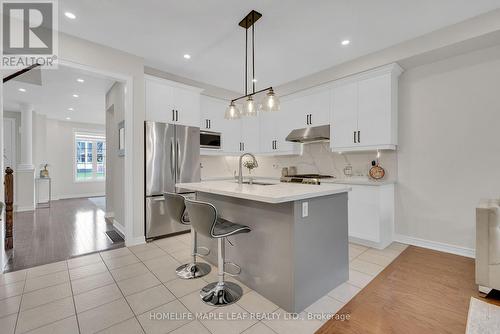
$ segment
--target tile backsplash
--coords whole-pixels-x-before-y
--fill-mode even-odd
[[[259,167],[252,171],[252,176],[269,177],[280,177],[282,167],[296,166],[298,174],[315,173],[326,175],[332,175],[340,179],[344,178],[343,169],[347,164],[351,164],[353,177],[368,177],[368,172],[371,166],[371,161],[376,159],[377,151],[372,151],[368,152],[332,153],[327,142],[304,144],[303,154],[300,156],[257,156]],[[220,177],[232,177],[238,170],[238,156],[202,156],[201,161],[202,167],[201,171],[202,179]],[[379,163],[386,170],[385,180],[397,180],[397,151],[380,151]],[[248,170],[244,168],[244,175],[249,175]]]

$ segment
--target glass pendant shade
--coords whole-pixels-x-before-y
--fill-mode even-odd
[[[252,96],[249,96],[243,106],[243,115],[246,116],[256,116],[257,114],[257,107],[254,101]]]
[[[225,115],[225,119],[232,120],[241,118],[241,114],[239,109],[237,107],[233,101],[232,101],[226,110]]]
[[[268,112],[272,112],[279,111],[280,107],[280,103],[278,98],[274,93],[272,87],[266,95],[262,103],[262,111]]]

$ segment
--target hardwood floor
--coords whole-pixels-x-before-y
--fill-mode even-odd
[[[403,333],[407,334],[436,333],[465,333],[469,301],[472,296],[494,304],[500,305],[500,300],[497,295],[484,299],[478,296],[477,288],[474,281],[474,260],[463,257],[416,247],[410,246],[366,287],[338,312],[338,314],[350,314],[350,320],[346,321],[331,320],[324,324],[317,332],[318,334],[335,333]]]
[[[111,224],[107,223],[104,217],[105,213],[97,200],[84,198],[53,201],[50,208],[41,208],[31,212],[14,213],[14,248],[7,253],[9,260],[4,271],[13,271],[34,266],[68,259],[75,256],[114,248],[123,247],[123,243],[113,243],[104,232],[113,229]]]

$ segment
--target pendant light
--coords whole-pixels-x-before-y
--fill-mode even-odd
[[[255,86],[257,81],[255,77],[255,22],[260,19],[263,15],[253,10],[238,24],[245,29],[245,72],[244,76],[245,80],[245,95],[232,100],[231,101],[229,106],[226,110],[225,117],[227,119],[238,119],[242,116],[256,116],[259,111],[270,112],[279,111],[280,107],[280,103],[278,98],[274,92],[272,86],[258,91],[255,90]],[[252,27],[252,39],[251,43],[252,47],[252,93],[248,93],[248,29]],[[267,92],[262,102],[257,106],[254,100],[254,96],[262,92]],[[235,102],[245,98],[246,100],[243,105],[242,112],[236,107]]]

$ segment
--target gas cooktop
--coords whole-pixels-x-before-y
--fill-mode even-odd
[[[310,184],[318,185],[321,183],[320,179],[329,178],[333,178],[335,177],[330,175],[312,174],[300,174],[296,175],[293,175],[280,177],[280,181],[283,182],[295,183]]]

